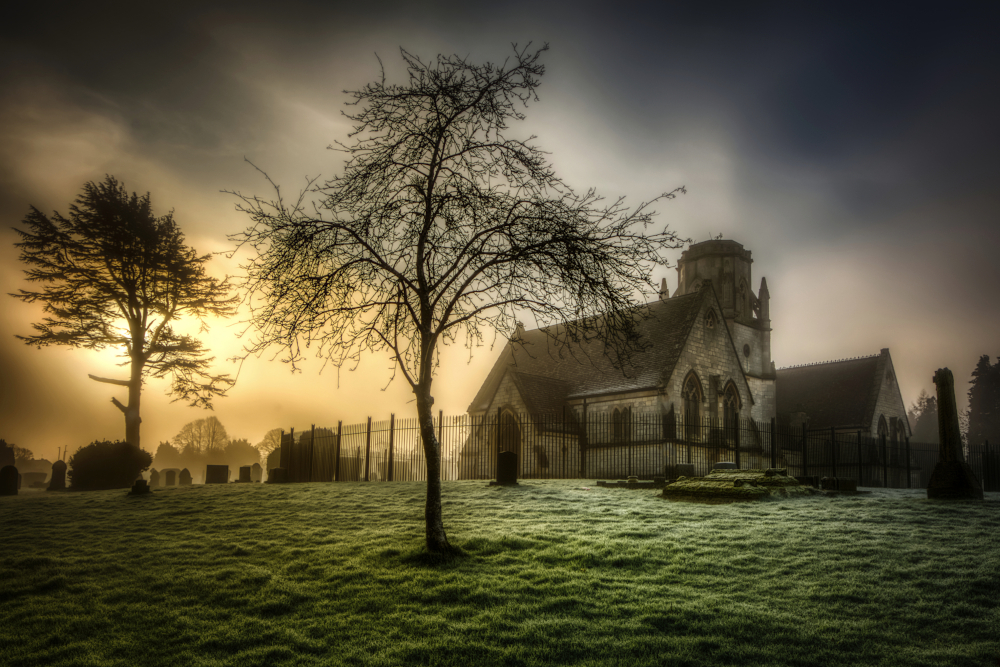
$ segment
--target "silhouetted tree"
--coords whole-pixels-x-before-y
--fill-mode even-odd
[[[267,432],[262,440],[254,446],[260,451],[261,461],[267,461],[271,453],[280,448],[280,444],[282,429],[272,429]]]
[[[161,441],[156,451],[153,456],[153,464],[157,469],[161,469],[179,467],[181,463],[181,451],[166,441]]]
[[[989,355],[982,355],[979,360],[972,374],[971,387],[968,393],[969,401],[968,413],[967,442],[970,447],[980,448],[987,440],[993,446],[1000,446],[1000,358],[991,366]]]
[[[912,441],[921,443],[938,444],[939,440],[937,403],[935,397],[929,395],[922,389],[917,400],[911,407],[909,416],[912,429]]]
[[[533,52],[515,47],[514,57],[502,64],[472,64],[457,56],[441,56],[429,64],[402,50],[409,82],[397,85],[378,80],[353,93],[353,144],[338,144],[348,156],[343,174],[319,186],[314,179],[294,204],[285,201],[276,185],[273,201],[243,195],[239,207],[254,223],[234,240],[255,250],[244,283],[257,335],[244,349],[254,355],[275,344],[288,352],[283,360],[295,365],[308,345],[334,366],[356,366],[362,354],[387,350],[415,396],[428,477],[425,510],[427,550],[434,553],[450,552],[441,514],[440,447],[433,427],[432,386],[439,345],[459,342],[475,347],[490,330],[513,336],[518,318],[531,317],[538,325],[564,323],[559,332],[570,339],[603,338],[614,359],[623,364],[639,343],[636,333],[637,304],[642,292],[653,293],[652,267],[665,263],[662,251],[683,245],[673,231],[650,232],[649,201],[629,211],[620,198],[607,205],[593,190],[578,195],[557,176],[532,138],[521,140],[506,137],[510,122],[525,118],[521,108],[534,99],[544,69],[538,59],[547,46]],[[306,204],[311,192],[322,199],[315,208]],[[656,199],[675,197],[677,190]]]
[[[204,267],[210,255],[199,256],[187,245],[171,214],[157,218],[152,212],[149,195],[128,194],[123,185],[109,175],[102,184],[87,183],[71,207],[68,218],[56,212],[50,218],[33,207],[23,221],[28,230],[17,229],[21,261],[27,264],[27,281],[42,285],[38,291],[21,290],[12,296],[28,303],[41,302],[47,315],[41,323],[32,324],[37,334],[17,337],[29,345],[67,345],[86,349],[121,348],[130,371],[128,380],[89,376],[93,380],[128,388],[128,404],[113,398],[112,403],[124,413],[126,441],[140,447],[140,402],[143,379],[171,377],[170,395],[210,409],[212,396],[223,394],[232,383],[227,375],[212,375],[207,371],[211,359],[196,338],[176,333],[171,325],[182,317],[227,316],[234,312],[235,298],[227,298],[228,285],[207,275]]]
[[[210,457],[221,458],[226,447],[230,441],[226,428],[215,415],[186,423],[172,440],[173,444],[183,452],[192,452]]]
[[[231,439],[224,449],[224,457],[227,464],[235,468],[256,463],[260,463],[261,459],[259,450],[252,446],[247,439]]]

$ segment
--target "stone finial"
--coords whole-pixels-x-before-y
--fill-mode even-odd
[[[937,398],[940,445],[940,461],[936,464],[930,479],[927,490],[928,498],[939,499],[983,499],[982,486],[964,459],[954,388],[954,380],[952,372],[948,368],[937,369],[933,378],[937,392]]]
[[[669,298],[669,291],[666,276],[661,281],[661,286],[659,292],[659,297],[661,300],[665,300]]]

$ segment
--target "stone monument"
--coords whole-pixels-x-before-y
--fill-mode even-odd
[[[954,389],[954,380],[952,372],[947,368],[937,370],[933,378],[936,387],[937,395],[940,447],[939,453],[940,459],[933,471],[927,489],[927,497],[931,499],[983,499],[982,486],[964,459]]]
[[[206,484],[227,484],[229,481],[229,465],[207,465],[205,481]]]
[[[18,495],[19,477],[17,469],[12,465],[7,465],[0,468],[0,495]]]
[[[252,482],[261,482],[262,478],[262,466],[258,463],[254,463],[251,468],[251,478]]]
[[[251,466],[241,466],[239,469],[239,476],[238,481],[241,483],[251,483]]]
[[[180,471],[179,476],[179,485],[183,486],[192,485],[192,478],[189,469],[185,468]]]
[[[490,486],[502,486],[517,485],[517,468],[518,458],[516,452],[506,451],[498,453],[497,460],[497,477],[496,482],[492,482]]]
[[[160,478],[160,473],[155,469],[151,469],[148,484],[149,488],[158,487],[160,484],[159,480]]]
[[[13,447],[8,445],[4,440],[0,439],[0,468],[8,466],[15,466],[15,457]]]
[[[61,491],[66,489],[66,479],[67,465],[64,461],[58,460],[52,464],[52,468],[51,479],[47,490],[52,491]]]
[[[128,495],[142,495],[147,494],[152,492],[148,485],[147,481],[140,477],[140,478],[135,481],[133,486]]]

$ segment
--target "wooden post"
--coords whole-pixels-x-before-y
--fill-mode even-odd
[[[308,482],[316,481],[313,478],[314,453],[315,439],[315,426],[313,423],[311,426],[311,434],[309,454],[309,469]]]
[[[371,417],[369,416],[367,420],[366,445],[365,452],[365,468],[364,481],[370,481],[370,456],[371,434]]]
[[[334,481],[339,481],[340,464],[341,444],[342,421],[338,421],[337,429],[336,442],[335,464],[334,475]]]
[[[565,403],[562,407],[562,434],[561,443],[562,464],[561,468],[562,472],[561,478],[566,478],[567,452],[566,437],[567,439],[567,414]]]
[[[287,458],[287,451],[284,445],[284,432],[282,428],[279,439],[279,467],[286,468]]]
[[[286,470],[286,479],[290,482],[299,480],[293,478],[292,469],[294,465],[296,457],[295,454],[295,448],[294,427],[290,429],[290,440],[289,442],[287,459],[288,467]]]
[[[502,408],[498,407],[496,417],[496,443],[495,470],[494,475],[498,474],[499,468],[499,455],[501,451],[501,416]]]
[[[837,454],[837,447],[835,426],[830,426],[831,448],[831,453],[833,477],[838,477]]]
[[[390,417],[389,446],[388,450],[387,471],[387,481],[394,481],[393,471],[394,465],[394,412]]]
[[[776,436],[776,418],[772,417],[770,420],[770,435],[771,457],[771,468],[777,468],[777,460],[776,451],[777,447]]]
[[[738,469],[742,469],[741,461],[740,440],[741,442],[740,423],[738,416],[736,419],[736,424],[734,433],[735,439],[734,445],[735,447],[735,462]]]
[[[583,427],[579,438],[580,460],[580,478],[586,479],[586,452],[588,445],[588,433],[589,429],[588,408],[587,399],[583,400]]]

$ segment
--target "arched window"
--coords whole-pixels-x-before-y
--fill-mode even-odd
[[[884,415],[880,415],[877,428],[877,436],[881,442],[883,438],[887,439],[889,434],[888,426],[886,421]]]
[[[735,439],[736,434],[735,432],[738,427],[738,423],[741,405],[739,394],[734,384],[731,380],[727,385],[723,395],[724,413],[724,426],[727,438],[731,440]]]
[[[684,383],[682,393],[684,405],[684,416],[685,438],[690,441],[700,441],[702,395],[701,384],[695,373],[691,372],[687,377]]]
[[[742,278],[741,278],[737,292],[736,307],[737,314],[749,315],[749,291],[745,282]]]
[[[631,436],[631,410],[628,406],[621,409],[615,408],[612,414],[612,434],[614,442],[626,442],[630,440]]]

